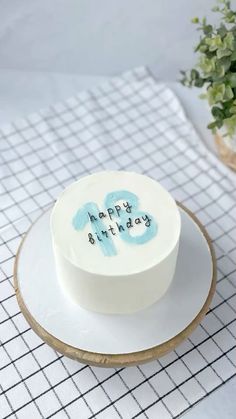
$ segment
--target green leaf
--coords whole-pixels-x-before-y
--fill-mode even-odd
[[[198,24],[199,22],[199,18],[197,17],[195,17],[191,19],[191,22],[195,24]]]
[[[235,21],[235,13],[232,11],[228,11],[230,12],[226,13],[225,17],[225,21],[228,23],[234,23]]]
[[[220,65],[220,62],[217,62],[216,65],[216,71],[214,75],[214,77],[218,79],[218,78],[222,78],[225,74],[225,69],[223,65]]]
[[[195,46],[194,51],[194,52],[198,52],[199,51],[202,44],[201,43],[201,42]]]
[[[181,84],[182,84],[187,87],[191,87],[192,85],[192,81],[190,76],[190,72],[189,71],[185,71],[181,70],[180,72],[182,76],[183,77],[179,80]]]
[[[223,105],[224,111],[225,113],[229,111],[229,109],[233,106],[234,102],[233,98],[229,100],[224,102]]]
[[[216,58],[215,51],[211,51],[207,50],[205,53],[205,56],[209,59],[213,59],[216,63]]]
[[[205,43],[209,46],[209,50],[212,51],[214,51],[222,47],[223,47],[223,45],[220,35],[218,35],[216,36],[211,38],[207,38],[205,39]]]
[[[227,29],[226,27],[222,22],[218,30],[217,31],[217,32],[220,36],[222,39],[227,33]]]
[[[207,126],[208,129],[211,129],[214,134],[216,133],[216,122],[214,122],[216,121],[212,122],[209,124]]]
[[[209,58],[205,56],[201,56],[200,59],[199,63],[199,67],[200,67],[204,74],[208,75],[208,74],[213,72],[214,71],[215,71],[216,60],[215,57],[211,58]]]
[[[225,85],[223,84],[217,84],[213,83],[213,85],[209,87],[209,88],[207,92],[208,100],[210,105],[214,105],[215,104],[223,101],[224,100],[225,90]]]
[[[213,32],[213,28],[212,25],[207,25],[203,27],[203,33],[206,35],[210,34]]]
[[[207,51],[208,49],[209,48],[205,45],[200,45],[198,49],[199,49],[199,51],[203,53]]]
[[[224,118],[228,118],[232,116],[232,113],[230,112],[230,108],[228,109],[229,108],[225,108],[224,111]]]
[[[232,106],[229,110],[230,114],[236,114],[236,106]]]
[[[197,70],[193,69],[192,68],[190,75],[192,80],[197,80],[195,79],[199,78],[199,72]]]
[[[205,80],[201,78],[197,78],[194,82],[194,86],[200,88],[204,85],[205,81]]]
[[[228,84],[225,88],[224,100],[229,100],[233,98],[234,96],[233,92],[230,86]]]
[[[231,61],[232,61],[236,60],[236,51],[234,51],[231,55],[230,59],[231,57]]]
[[[223,120],[217,120],[216,123],[217,128],[220,129],[223,125]]]
[[[232,53],[232,51],[228,49],[218,49],[216,53],[217,54],[217,58],[221,59],[222,58],[226,56],[230,56]]]
[[[221,108],[217,107],[218,106],[213,106],[211,110],[211,112],[214,118],[217,119],[223,119],[224,117],[224,113]]]
[[[230,118],[226,118],[224,121],[224,123],[227,129],[228,134],[231,136],[233,136],[236,131],[236,115],[231,116]]]
[[[225,71],[225,72],[230,68],[231,64],[231,57],[224,57],[218,61],[217,64],[224,67]]]
[[[234,87],[232,88],[236,87],[236,73],[228,73],[227,77],[229,81],[231,87]]]
[[[215,121],[210,123],[207,125],[207,128],[212,129],[216,127],[216,122]]]
[[[233,43],[234,45],[234,37],[232,32],[228,32],[224,38],[223,41],[223,49],[226,49],[233,50],[234,46]]]

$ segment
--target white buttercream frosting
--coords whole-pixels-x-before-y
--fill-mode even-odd
[[[54,246],[68,262],[86,272],[104,276],[126,276],[145,271],[158,264],[168,256],[177,245],[180,233],[180,216],[178,208],[173,198],[158,182],[146,176],[132,172],[118,171],[104,171],[84,177],[73,183],[65,189],[59,197],[54,207],[51,218],[51,226]],[[108,256],[102,251],[98,238],[94,233],[88,212],[86,225],[80,230],[76,229],[73,222],[78,211],[87,204],[93,202],[103,215],[101,220],[109,236],[116,254]],[[109,215],[105,202],[106,196],[117,191],[127,191],[138,196],[138,208],[136,209],[131,206],[130,213],[125,212],[126,219],[122,215],[129,199],[120,199],[115,203],[118,207],[118,214],[114,206],[110,207],[114,212]],[[126,223],[130,216],[132,226],[128,232],[131,236],[139,236],[152,227],[144,225],[150,214],[150,225],[156,225],[156,232],[149,240],[142,244],[130,243],[123,239],[117,227],[117,223],[127,230]],[[107,241],[104,233],[98,234],[100,240]],[[89,213],[100,220],[99,213],[95,211]],[[96,242],[92,244],[89,240],[89,233]],[[109,227],[113,228],[114,235],[109,231]],[[137,217],[141,223],[136,224]],[[123,209],[119,212],[119,206]]]

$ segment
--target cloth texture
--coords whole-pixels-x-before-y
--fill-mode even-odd
[[[58,418],[86,419],[147,418],[175,418],[236,374],[236,195],[234,182],[227,169],[205,149],[174,94],[166,85],[154,79],[146,68],[137,68],[88,91],[81,92],[65,101],[0,128],[0,350],[0,418]],[[49,347],[32,331],[19,309],[13,288],[13,269],[14,257],[23,235],[38,216],[53,203],[60,192],[71,182],[88,173],[111,169],[122,169],[147,174],[160,182],[179,201],[193,211],[206,228],[213,241],[217,259],[218,275],[216,292],[207,315],[193,334],[172,352],[156,361],[136,367],[109,369],[88,366],[66,358]]]

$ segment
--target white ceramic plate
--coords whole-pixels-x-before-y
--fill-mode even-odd
[[[99,314],[85,310],[74,303],[62,293],[56,276],[49,227],[50,210],[43,214],[33,225],[27,234],[19,250],[15,266],[15,281],[18,297],[22,310],[28,320],[33,319],[34,324],[30,323],[37,332],[35,324],[42,328],[39,334],[48,342],[47,334],[64,345],[94,353],[113,355],[130,354],[149,349],[166,343],[178,335],[190,325],[201,311],[209,296],[214,277],[214,258],[210,244],[204,229],[192,214],[181,206],[180,207],[182,226],[178,259],[176,271],[173,282],[167,292],[160,300],[150,307],[134,314],[122,315]]]

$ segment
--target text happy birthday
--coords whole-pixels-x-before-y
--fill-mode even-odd
[[[117,255],[117,250],[113,240],[114,236],[118,235],[125,242],[130,245],[143,245],[152,239],[157,233],[158,229],[157,224],[152,216],[149,213],[141,211],[138,196],[132,192],[125,190],[117,190],[107,194],[104,198],[104,206],[105,210],[101,210],[95,202],[87,202],[77,211],[73,218],[72,223],[75,230],[79,231],[83,230],[86,225],[90,223],[93,233],[88,233],[88,241],[92,244],[98,243],[104,256],[113,256]],[[141,232],[135,231],[134,227],[142,223],[144,227]],[[104,221],[107,219],[109,226]],[[135,234],[130,234],[133,230]]]
[[[150,227],[152,219],[146,214],[145,214],[140,217],[128,217],[127,219],[120,222],[116,222],[112,227],[111,223],[106,230],[101,230],[100,233],[96,232],[93,234],[88,232],[88,239],[91,244],[95,244],[96,240],[98,241],[102,241],[104,237],[109,238],[109,235],[114,236],[118,233],[122,233],[127,229],[131,229],[135,226],[144,223],[145,227]],[[94,223],[100,219],[104,219],[104,218],[108,219],[113,222],[115,218],[121,218],[121,214],[124,219],[124,210],[128,214],[132,214],[132,206],[129,202],[124,202],[122,206],[116,205],[112,208],[108,208],[104,211],[99,212],[96,216],[88,211],[89,222]]]

